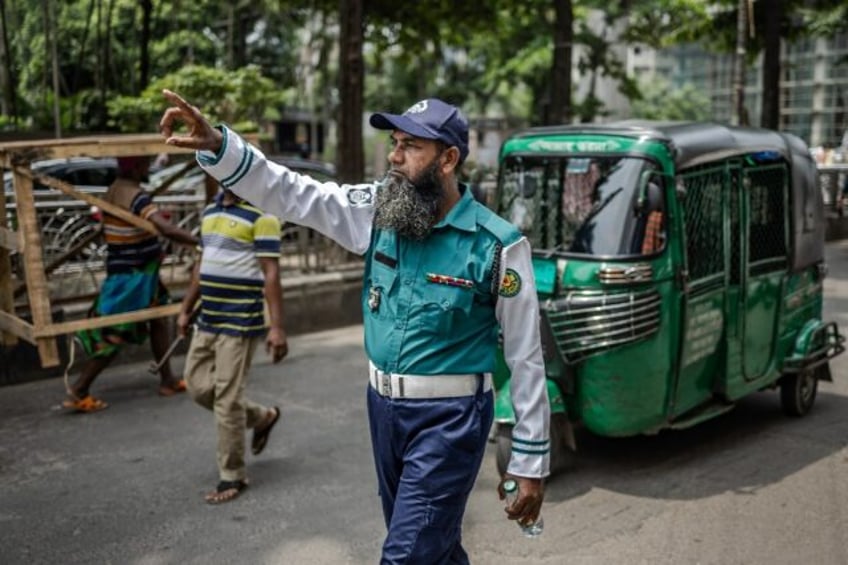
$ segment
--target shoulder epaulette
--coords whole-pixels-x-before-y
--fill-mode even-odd
[[[478,213],[478,222],[481,227],[494,235],[504,247],[506,247],[518,241],[522,236],[519,230],[512,224],[499,216],[484,206],[480,205],[481,212]]]

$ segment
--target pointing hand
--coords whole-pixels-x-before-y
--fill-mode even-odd
[[[215,152],[219,151],[223,142],[223,134],[217,129],[211,126],[203,114],[195,106],[191,105],[179,95],[165,88],[163,92],[164,97],[174,105],[165,111],[160,121],[160,131],[166,139],[166,144],[198,150],[207,150]],[[174,125],[179,122],[185,123],[189,130],[188,135],[173,135]]]

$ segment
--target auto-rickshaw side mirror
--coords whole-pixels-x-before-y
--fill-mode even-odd
[[[660,209],[662,206],[661,181],[658,175],[653,171],[643,171],[640,177],[638,193],[637,199],[634,208],[634,215],[638,216],[647,212]]]

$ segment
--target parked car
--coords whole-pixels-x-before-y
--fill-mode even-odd
[[[329,181],[335,179],[335,167],[331,164],[320,161],[285,155],[269,155],[267,159],[282,164],[297,172],[308,175],[320,181]],[[203,192],[204,174],[201,168],[197,167],[190,170],[170,185],[168,192],[193,191]],[[188,162],[182,161],[167,166],[151,174],[147,185],[149,189],[153,190],[182,170]]]
[[[272,161],[283,165],[299,173],[307,175],[319,181],[323,182],[336,180],[336,173],[334,165],[321,161],[308,159],[304,159],[299,157],[286,155],[269,155],[268,159]]]
[[[198,165],[185,173],[171,184],[168,188],[167,192],[173,193],[178,192],[203,192],[204,174]],[[149,181],[145,184],[149,190],[154,190],[166,182],[185,168],[189,161],[183,160],[169,165],[153,172],[149,175]]]
[[[113,158],[80,158],[56,159],[33,162],[31,166],[33,173],[47,175],[72,184],[86,191],[105,192],[106,188],[114,181],[117,175],[117,160]],[[14,194],[13,175],[11,171],[5,171],[4,176],[4,189],[7,195]],[[36,182],[33,190],[48,190],[48,187],[40,183]]]

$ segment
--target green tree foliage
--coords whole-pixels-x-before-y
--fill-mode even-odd
[[[462,106],[470,113],[498,113],[521,116],[540,124],[549,99],[553,60],[555,15],[554,4],[549,0],[482,0],[473,4],[442,1],[403,4],[402,10],[395,2],[368,2],[366,11],[367,39],[373,48],[367,53],[368,69],[366,98],[370,106],[402,110],[412,101],[428,96],[438,96]]]
[[[628,18],[628,26],[622,37],[625,42],[647,45],[657,49],[691,41],[705,37],[707,31],[713,24],[711,13],[723,6],[721,2],[711,2],[700,0],[636,0],[629,3]]]
[[[46,0],[52,3],[56,14],[55,31],[58,47],[63,130],[102,130],[117,122],[105,112],[108,105],[133,110],[119,121],[133,122],[135,114],[144,113],[144,100],[130,104],[127,98],[139,94],[149,82],[173,73],[185,65],[203,65],[212,69],[243,68],[250,61],[281,90],[289,89],[295,82],[294,70],[298,45],[296,31],[310,13],[292,2],[276,1],[223,3],[210,0],[151,0],[148,75],[142,77],[143,3],[133,0]],[[51,129],[52,113],[51,57],[47,47],[43,10],[44,0],[17,0],[6,4],[6,26],[9,37],[9,57],[16,97],[20,100],[19,113],[28,117],[32,128]],[[248,81],[257,71],[235,75]],[[229,58],[238,53],[237,62]]]
[[[233,71],[190,65],[154,81],[139,97],[120,96],[107,101],[111,126],[123,132],[146,132],[155,131],[159,118],[166,107],[166,102],[160,93],[164,88],[179,92],[203,110],[211,120],[229,123],[240,131],[255,131],[262,121],[279,117],[273,111],[284,102],[284,94],[280,93],[270,79],[261,75],[258,67],[248,66]]]
[[[633,118],[667,121],[679,121],[690,120],[695,121],[708,120],[710,116],[709,107],[710,109],[709,99],[706,95],[691,84],[687,84],[680,88],[673,88],[667,81],[657,80],[641,85],[641,97],[633,102],[631,108]]]
[[[8,38],[8,77],[2,99],[5,109],[21,117],[11,123],[53,130],[51,61],[44,19],[45,1],[53,3],[57,41],[62,130],[134,129],[148,122],[157,93],[149,89],[171,79],[219,115],[231,115],[228,107],[243,107],[231,99],[265,91],[265,85],[251,82],[265,76],[286,101],[304,107],[326,119],[351,120],[360,118],[336,113],[341,104],[337,87],[339,0],[235,0],[226,3],[208,0],[17,0],[5,3],[4,23]],[[371,0],[364,2],[365,107],[401,110],[422,96],[440,96],[464,107],[470,115],[514,115],[536,125],[568,115],[587,122],[606,112],[595,86],[581,99],[563,102],[563,82],[558,95],[551,95],[556,71],[555,48],[563,43],[561,0],[480,0],[474,3],[440,0],[406,3]],[[732,50],[737,0],[569,0],[573,16],[571,45],[581,53],[576,68],[594,83],[603,77],[615,80],[624,94],[633,101],[646,94],[627,77],[616,43],[643,44],[659,48],[681,42],[699,40],[714,49]],[[800,34],[830,35],[848,28],[848,8],[843,0],[783,0],[780,36],[788,40]],[[753,58],[765,43],[765,17],[776,0],[754,0],[754,32],[747,52]],[[262,118],[258,103],[244,106],[245,118],[255,123]],[[605,13],[603,25],[588,25],[589,9]],[[258,68],[243,75],[233,74],[250,63]],[[562,104],[569,105],[566,114],[551,112]],[[149,34],[144,34],[144,13],[149,15]],[[217,105],[215,96],[224,93],[225,100]],[[220,78],[227,87],[213,84]],[[195,91],[193,81],[203,86]]]
[[[492,22],[496,20],[493,1],[462,3],[445,0],[400,3],[384,0],[365,2],[366,39],[371,47],[367,55],[366,99],[369,105],[400,110],[405,109],[413,101],[430,96],[440,97],[462,106],[481,88],[479,80],[483,69],[472,50],[485,41],[485,35],[493,35]]]

